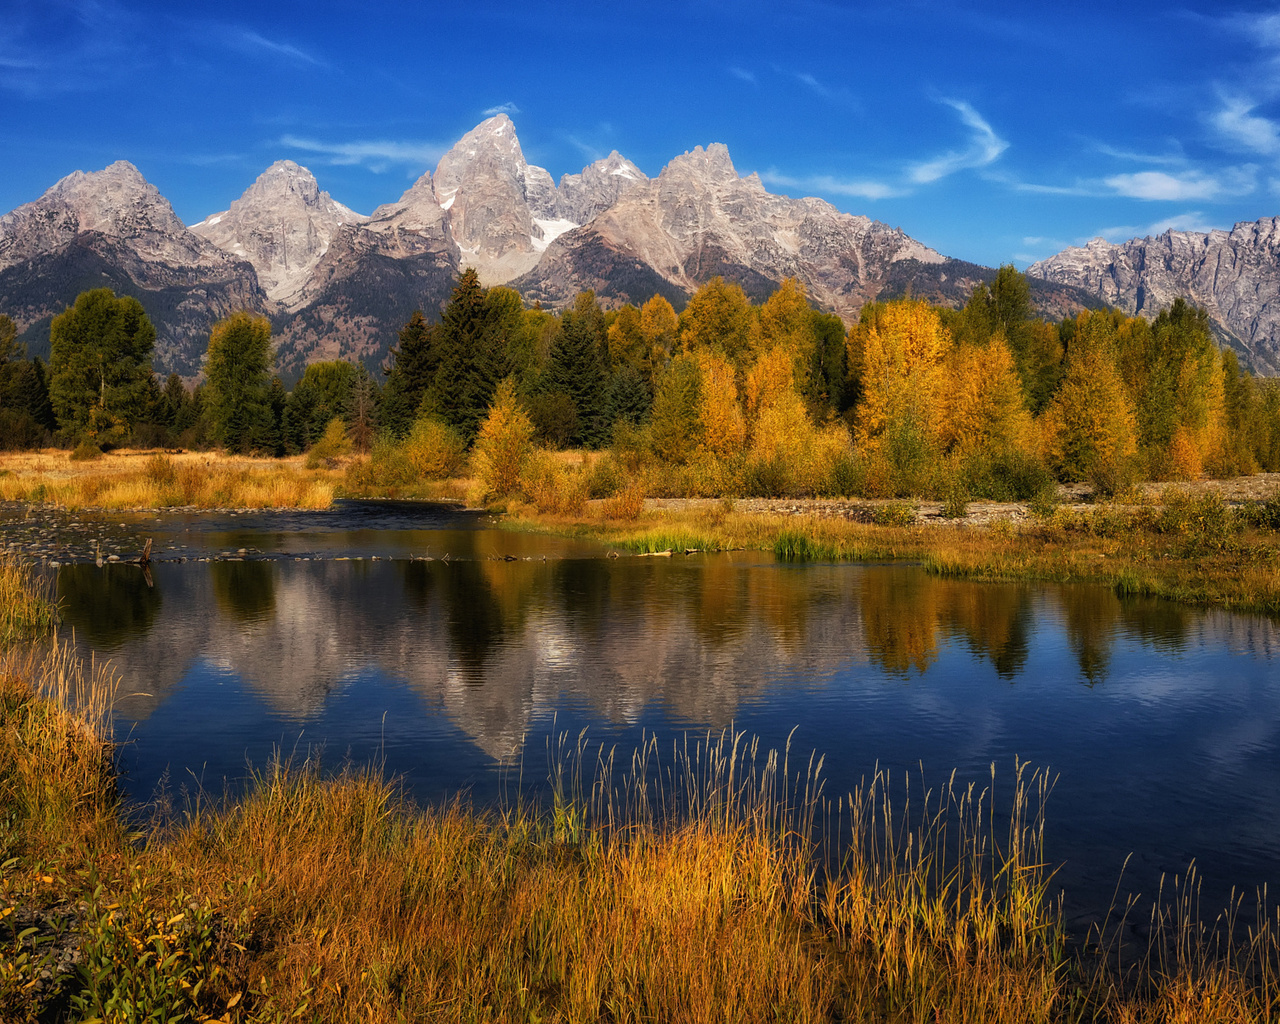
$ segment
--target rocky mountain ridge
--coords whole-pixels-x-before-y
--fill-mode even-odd
[[[249,261],[255,267],[261,286],[270,298],[289,308],[304,287],[314,267],[343,226],[369,220],[332,199],[328,193],[321,191],[312,173],[289,159],[272,164],[227,210],[212,215],[191,226],[190,231],[232,255]]]
[[[15,318],[32,352],[47,351],[47,322],[85,288],[105,285],[140,298],[158,325],[157,370],[198,376],[210,324],[233,309],[246,308],[272,317],[278,370],[289,381],[315,359],[343,357],[378,367],[412,310],[440,311],[461,268],[474,265],[485,285],[512,284],[530,301],[559,306],[591,287],[607,305],[665,295],[679,308],[694,289],[716,275],[738,282],[754,299],[763,299],[788,275],[802,280],[816,303],[851,320],[868,299],[910,292],[956,305],[989,270],[949,259],[885,223],[841,212],[823,200],[771,194],[756,175],[739,176],[725,145],[700,146],[672,160],[652,180],[617,151],[556,183],[545,169],[527,162],[510,118],[500,113],[470,131],[396,200],[362,216],[332,199],[307,169],[287,160],[272,164],[226,209],[185,228],[161,194],[129,163],[64,178],[40,198],[0,218],[0,311]],[[1044,284],[1039,291],[1068,311],[1091,301],[1073,288]]]
[[[131,164],[120,160],[97,173],[74,172],[53,185],[43,196],[0,217],[0,310],[16,321],[32,354],[48,355],[48,322],[87,288],[106,286],[141,298],[158,326],[155,365],[194,373],[200,365],[190,354],[205,351],[211,322],[242,308],[267,314],[275,306],[262,289],[254,266],[191,232],[180,222],[168,201]]]
[[[1224,330],[1221,341],[1237,349],[1255,371],[1280,375],[1280,217],[1237,223],[1231,231],[1217,230],[1204,233],[1169,230],[1161,235],[1112,244],[1098,237],[1082,247],[1073,247],[1028,267],[1027,276],[1082,289],[1132,315],[1154,316],[1182,295],[1203,306]]]

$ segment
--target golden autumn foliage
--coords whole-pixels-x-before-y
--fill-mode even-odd
[[[1169,457],[1171,470],[1170,475],[1174,480],[1199,480],[1204,470],[1199,448],[1190,434],[1184,427],[1180,426],[1176,429],[1170,448]]]
[[[813,325],[813,313],[803,284],[797,278],[787,278],[759,309],[760,344],[765,348],[783,348],[795,359],[807,362],[812,354],[816,340]]]
[[[487,416],[481,424],[474,451],[474,462],[476,471],[489,493],[501,496],[513,493],[519,487],[522,471],[533,450],[534,425],[517,398],[514,381],[508,377],[499,384]]]
[[[750,361],[756,347],[758,334],[756,311],[739,285],[725,282],[722,278],[716,277],[695,291],[679,319],[680,339],[685,352],[691,353],[703,349],[717,350],[737,365],[742,365]]]
[[[642,313],[634,305],[626,304],[619,310],[614,321],[609,327],[607,333],[610,364],[615,367],[626,364],[641,368],[647,364],[649,353],[644,332],[642,328]]]
[[[863,353],[863,401],[859,411],[858,442],[867,449],[876,450],[886,435],[906,425],[932,439],[940,434],[943,416],[944,360],[951,341],[936,311],[925,302],[908,300],[883,306],[877,323],[873,323],[866,329]]]
[[[1062,478],[1077,481],[1115,472],[1136,455],[1138,430],[1134,410],[1114,360],[1114,326],[1108,327],[1109,314],[1081,314],[1078,319],[1077,333],[1070,350],[1065,378],[1040,422],[1044,458]]]
[[[649,349],[651,360],[654,366],[661,366],[674,349],[679,333],[679,320],[670,302],[660,295],[655,295],[640,308],[640,331]]]
[[[1014,360],[1002,336],[996,334],[987,345],[964,345],[953,350],[947,361],[947,380],[941,436],[944,447],[960,456],[998,450],[1031,451],[1035,445],[1034,423],[1027,409]]]
[[[713,351],[703,350],[697,354],[700,383],[698,406],[698,416],[701,426],[698,448],[699,454],[722,458],[736,457],[741,453],[746,437],[746,427],[739,404],[734,367],[727,359]]]
[[[782,401],[785,394],[795,390],[794,363],[789,353],[784,347],[774,347],[762,353],[746,376],[745,412],[749,427],[753,428],[762,411]]]

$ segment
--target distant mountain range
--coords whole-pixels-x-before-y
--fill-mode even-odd
[[[1237,223],[1231,231],[1216,230],[1206,233],[1167,231],[1155,238],[1134,239],[1117,245],[1096,238],[1082,248],[1071,248],[1027,268],[1028,276],[1081,289],[1130,314],[1153,316],[1181,295],[1204,307],[1215,322],[1219,343],[1234,347],[1255,371],[1272,375],[1280,374],[1280,217]]]
[[[679,309],[695,288],[717,275],[739,283],[753,299],[764,299],[788,275],[801,279],[816,304],[852,322],[865,302],[909,294],[957,307],[995,270],[946,257],[883,222],[840,212],[824,200],[771,194],[755,174],[740,178],[725,147],[716,143],[676,157],[653,179],[617,152],[556,183],[545,169],[526,162],[511,119],[502,114],[478,124],[398,199],[364,216],[331,199],[308,170],[289,160],[272,164],[230,207],[187,228],[165,198],[128,162],[65,177],[38,199],[0,217],[0,311],[15,319],[32,354],[47,354],[49,321],[84,289],[104,285],[139,298],[157,326],[156,370],[197,376],[212,322],[234,310],[248,309],[272,318],[279,373],[292,381],[310,361],[343,357],[377,367],[415,307],[435,317],[447,300],[461,267],[474,266],[486,286],[505,284],[550,307],[562,306],[587,287],[609,306],[665,294]],[[1217,299],[1224,255],[1209,275],[1204,259],[1176,261],[1156,285],[1142,258],[1125,247],[1072,249],[1032,268],[1032,296],[1041,314],[1055,319],[1105,302],[1145,313],[1183,292],[1204,303],[1201,279],[1214,278],[1212,313],[1253,365],[1275,372],[1280,335],[1275,221],[1265,243],[1248,241],[1244,225],[1223,239],[1232,239],[1237,301]]]

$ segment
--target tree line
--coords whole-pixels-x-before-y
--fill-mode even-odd
[[[466,453],[500,398],[528,422],[529,443],[545,448],[611,448],[619,466],[672,493],[943,495],[952,490],[995,499],[1026,498],[1052,480],[1087,481],[1110,493],[1137,479],[1186,479],[1280,469],[1280,393],[1241,368],[1233,352],[1216,348],[1206,312],[1179,298],[1153,321],[1112,311],[1085,311],[1054,324],[1034,316],[1026,277],[1006,265],[958,311],[911,299],[869,303],[852,327],[812,307],[801,283],[790,278],[758,306],[736,285],[717,278],[697,289],[679,314],[664,297],[607,311],[588,290],[559,314],[525,303],[512,288],[482,288],[474,270],[463,271],[438,323],[416,311],[400,331],[379,381],[364,368],[342,360],[312,363],[291,390],[273,375],[270,324],[261,317],[239,312],[213,325],[202,384],[190,389],[174,374],[162,384],[150,368],[156,334],[138,300],[99,289],[85,293],[51,324],[50,365],[22,357],[11,321],[0,315],[0,446],[19,447],[50,441],[103,448],[125,444],[203,446],[278,456],[308,451],[328,432],[361,451],[430,435],[437,450]],[[433,462],[457,470],[457,457]]]

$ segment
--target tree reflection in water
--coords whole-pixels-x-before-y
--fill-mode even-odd
[[[57,576],[57,593],[62,621],[74,630],[81,641],[96,649],[111,650],[150,631],[162,604],[159,586],[149,586],[143,572],[136,565],[110,564],[103,566],[80,564],[61,566]]]

